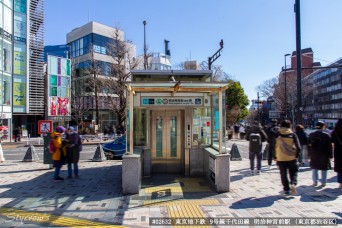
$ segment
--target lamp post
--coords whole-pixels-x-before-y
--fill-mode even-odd
[[[144,68],[146,71],[147,67],[147,55],[146,51],[147,53],[146,42],[146,27],[147,21],[145,20],[143,21],[144,29]]]
[[[287,69],[286,62],[286,57],[291,55],[289,54],[285,54],[284,57],[285,61],[284,72],[284,82],[285,86],[284,84],[285,92],[284,90],[285,94],[284,92],[285,98],[285,119],[287,119],[287,80],[286,73]]]

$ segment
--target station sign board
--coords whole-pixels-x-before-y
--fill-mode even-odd
[[[141,100],[142,98],[141,102],[142,106],[182,106],[186,105],[197,106],[203,106],[203,98],[201,97],[142,97]]]

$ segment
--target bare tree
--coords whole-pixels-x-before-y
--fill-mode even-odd
[[[134,46],[131,41],[123,41],[119,39],[120,33],[117,27],[112,42],[107,44],[108,52],[111,58],[111,63],[110,76],[102,78],[97,82],[101,88],[101,96],[104,96],[106,104],[108,104],[108,108],[113,111],[116,115],[117,119],[116,129],[123,133],[124,131],[124,124],[126,120],[126,104],[127,106],[126,93],[127,89],[126,82],[131,79],[131,75],[130,70],[136,69],[140,62],[134,57]]]

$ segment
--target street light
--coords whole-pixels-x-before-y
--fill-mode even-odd
[[[144,68],[146,71],[147,67],[147,56],[146,51],[147,53],[146,42],[146,27],[145,29],[147,22],[146,20],[143,21],[144,29]]]
[[[285,119],[287,119],[287,82],[286,73],[287,69],[286,62],[286,57],[291,55],[289,54],[285,54],[284,57],[285,61],[284,72],[284,77],[285,87],[284,85],[285,91],[284,90],[285,94],[284,93],[285,97]]]

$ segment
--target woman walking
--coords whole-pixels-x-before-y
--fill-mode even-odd
[[[339,188],[342,189],[342,119],[339,119],[332,133],[331,137],[331,141],[334,145],[334,171],[337,172],[337,181],[339,184]]]

